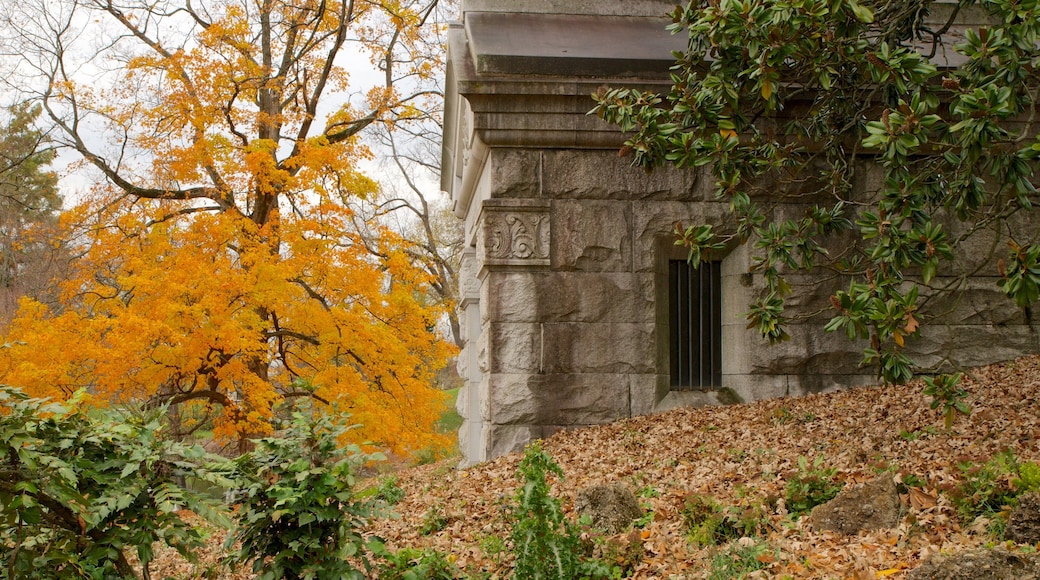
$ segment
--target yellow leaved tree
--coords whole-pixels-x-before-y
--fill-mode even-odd
[[[191,405],[197,417],[214,419],[216,433],[233,439],[268,432],[274,405],[289,398],[310,397],[362,424],[357,436],[404,453],[441,443],[433,428],[444,404],[431,379],[453,350],[434,330],[446,307],[429,300],[429,276],[409,261],[407,244],[389,231],[379,231],[377,252],[351,232],[350,200],[374,195],[378,186],[358,169],[370,154],[359,139],[361,130],[376,123],[392,129],[431,96],[425,84],[437,69],[437,1],[222,0],[182,1],[57,0],[5,7],[3,17],[23,59],[18,89],[32,87],[54,125],[54,139],[77,152],[97,180],[61,218],[66,243],[79,255],[56,303],[24,300],[0,350],[0,382],[23,386],[33,394],[64,398],[83,387],[100,403],[127,400]],[[362,58],[380,72],[368,85],[350,83],[350,66]]]

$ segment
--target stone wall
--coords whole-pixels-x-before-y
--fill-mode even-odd
[[[762,281],[750,272],[750,256],[744,247],[731,248],[714,257],[722,260],[722,386],[716,390],[670,391],[668,363],[667,261],[686,257],[672,242],[675,222],[721,224],[729,207],[714,200],[712,178],[694,171],[658,170],[648,175],[617,154],[622,138],[617,129],[586,113],[594,106],[590,96],[602,84],[667,90],[671,50],[683,49],[685,41],[664,31],[672,1],[472,0],[463,3],[463,22],[450,30],[442,186],[453,197],[456,215],[465,222],[466,250],[461,273],[460,307],[465,344],[458,363],[466,383],[458,402],[465,421],[459,437],[466,464],[516,450],[532,438],[545,437],[559,429],[606,422],[681,405],[701,405],[802,394],[873,382],[870,371],[858,367],[863,346],[822,330],[823,313],[791,326],[792,340],[773,348],[747,328],[744,313]],[[1001,296],[994,280],[972,277],[959,299],[929,306],[943,316],[916,345],[925,365],[975,364],[1005,359],[1037,349],[1037,329]],[[797,291],[790,307],[809,314],[843,283],[795,276]],[[982,235],[958,272],[968,272],[991,259],[985,248],[993,242]],[[864,169],[863,191],[872,189],[870,169]],[[780,206],[777,214],[803,209]]]

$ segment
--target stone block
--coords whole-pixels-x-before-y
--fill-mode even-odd
[[[655,373],[657,368],[656,351],[656,336],[654,324],[615,323],[607,324],[555,323],[545,325],[543,371],[547,373],[601,373],[638,374]]]
[[[541,196],[541,156],[539,152],[527,149],[496,148],[491,151],[488,160],[488,167],[490,188],[488,197],[495,198],[537,198]]]
[[[955,325],[951,324],[933,328],[925,327],[920,338],[907,341],[907,351],[919,366],[926,369],[939,368],[959,368],[985,365],[1010,360],[1040,349],[1037,330],[1025,325],[999,326],[982,324],[974,325]]]
[[[655,312],[652,276],[624,273],[536,272],[503,271],[490,273],[486,282],[490,285],[486,307],[490,321],[498,322],[640,322],[653,318]]]
[[[537,373],[542,370],[543,344],[543,330],[538,324],[508,323],[489,325],[484,333],[488,341],[488,366],[485,372],[494,373]]]
[[[803,396],[814,394],[834,392],[853,387],[870,386],[879,384],[875,368],[862,367],[859,374],[830,374],[822,373],[814,374],[792,375],[788,376],[788,396]],[[759,395],[758,399],[767,398]]]
[[[555,270],[575,270],[599,272],[631,271],[632,249],[629,204],[621,202],[601,201],[583,201],[560,200],[553,203],[551,214],[553,235],[552,239],[551,262]]]
[[[741,398],[735,394],[734,390],[727,387],[719,389],[703,389],[693,390],[671,391],[654,407],[653,412],[662,412],[678,408],[717,406],[743,402]]]
[[[716,224],[723,223],[724,217],[728,210],[728,204],[711,201],[696,202],[686,201],[647,201],[633,204],[633,221],[635,249],[633,261],[633,271],[658,271],[665,266],[658,255],[658,251],[666,251],[677,259],[686,257],[686,253],[681,247],[674,247],[674,232],[677,221],[687,225]],[[667,261],[668,256],[664,256],[662,260]]]
[[[479,220],[479,233],[477,239],[477,254],[485,267],[492,266],[525,267],[542,268],[549,266],[551,238],[551,223],[548,203],[535,200],[489,200],[484,202]]]
[[[468,467],[487,458],[482,456],[482,423],[478,421],[465,420],[460,428],[458,432],[459,442],[459,449],[463,456],[461,467]]]
[[[978,276],[959,281],[960,288],[955,293],[936,297],[929,300],[922,310],[925,317],[924,330],[942,325],[981,325],[990,324],[998,326],[1027,324],[1024,310],[1020,308],[1000,289],[998,277]],[[943,286],[948,280],[940,278],[935,285]],[[929,293],[925,289],[921,296],[925,296]]]
[[[679,170],[669,167],[659,168],[649,173],[631,164],[631,158],[619,158],[615,150],[570,150],[560,149],[545,151],[543,159],[544,195],[556,199],[627,200],[699,200],[710,194],[712,180],[709,175],[703,178],[698,171]]]
[[[491,374],[489,381],[490,422],[499,425],[581,425],[605,423],[629,416],[629,382],[620,376],[602,374],[574,374],[570,375],[550,374],[539,375]]]
[[[745,373],[723,374],[723,386],[731,390],[738,397],[746,401],[783,397],[790,395],[790,378],[785,375],[754,375]]]
[[[540,426],[532,425],[507,425],[487,424],[483,428],[481,446],[484,451],[484,457],[488,459],[515,452],[522,451],[529,442],[543,437],[543,430]]]
[[[668,376],[664,374],[633,374],[628,376],[630,381],[630,408],[631,416],[645,415],[654,411],[657,404],[668,392]]]
[[[786,375],[830,373],[845,374],[859,374],[863,372],[858,365],[862,357],[863,343],[849,341],[843,334],[827,333],[818,325],[793,325],[787,327],[791,339],[772,346],[753,329],[748,329],[743,325],[730,325],[722,328],[723,352],[723,374],[775,374]]]

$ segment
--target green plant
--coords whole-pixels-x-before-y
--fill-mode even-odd
[[[712,557],[708,574],[708,580],[735,580],[745,578],[749,574],[766,568],[769,562],[775,559],[768,544],[757,542],[748,543],[736,542],[730,544],[727,548],[717,553]]]
[[[765,524],[765,513],[760,502],[750,498],[739,505],[731,506],[723,506],[710,496],[698,494],[689,494],[684,500],[680,513],[690,541],[700,546],[709,546],[718,545],[735,539],[757,535]]]
[[[646,552],[640,532],[636,530],[632,530],[627,534],[617,537],[597,538],[596,543],[596,551],[600,560],[610,567],[610,578],[617,579],[628,577],[634,573],[635,569],[645,558]]]
[[[382,455],[363,453],[357,445],[340,446],[338,440],[349,427],[324,415],[315,415],[293,412],[290,426],[282,436],[259,439],[255,449],[236,460],[237,487],[234,493],[239,506],[234,533],[227,538],[227,548],[240,541],[241,546],[232,557],[235,563],[252,562],[252,570],[263,580],[310,578],[366,578],[372,567],[365,551],[379,548],[379,541],[366,541],[360,530],[375,513],[376,499],[360,500],[354,495],[355,471],[365,463],[382,459]],[[365,569],[364,573],[350,562],[360,562]]]
[[[429,509],[423,517],[423,521],[419,528],[419,533],[425,536],[433,534],[446,528],[451,522],[451,518],[445,515],[439,506],[435,505]]]
[[[525,454],[518,467],[518,475],[523,485],[517,490],[512,511],[513,521],[511,539],[516,560],[513,577],[517,580],[571,580],[581,578],[600,578],[609,577],[611,571],[603,564],[584,557],[579,535],[575,526],[565,518],[559,500],[551,495],[547,478],[550,473],[562,479],[563,471],[541,447],[540,442],[536,441],[527,446]]]
[[[933,436],[938,435],[940,431],[935,427],[930,425],[920,429],[918,429],[911,431],[905,429],[901,430],[899,435],[901,439],[909,442]]]
[[[908,473],[902,476],[902,485],[908,488],[915,487],[922,488],[927,487],[927,481],[916,475],[917,474]]]
[[[405,494],[404,490],[399,485],[398,477],[394,475],[390,475],[380,479],[376,492],[376,497],[382,500],[392,506],[397,504],[404,498]]]
[[[810,466],[806,456],[799,456],[797,472],[788,480],[785,489],[786,507],[790,514],[795,517],[809,511],[814,507],[831,500],[839,493],[844,484],[835,480],[836,468],[823,468],[824,457],[818,456]]]
[[[944,419],[945,428],[949,430],[957,413],[970,416],[971,408],[964,400],[968,393],[959,386],[963,374],[958,373],[951,375],[945,374],[934,377],[924,377],[925,386],[923,394],[933,397],[929,407],[934,410],[941,409],[941,413]]]
[[[1023,462],[1018,465],[1018,477],[1012,481],[1016,492],[1020,494],[1035,491],[1040,491],[1040,464],[1031,461]]]
[[[481,538],[478,543],[481,550],[486,556],[493,560],[498,561],[501,557],[508,549],[505,540],[497,535],[489,534]]]
[[[780,407],[780,408],[773,410],[770,414],[771,421],[775,424],[779,425],[783,425],[790,421],[793,417],[791,411],[786,407]]]
[[[993,517],[997,520],[1004,520],[1003,506],[1016,505],[1017,496],[1030,491],[1040,490],[1040,466],[1033,462],[1019,462],[1012,451],[1008,450],[997,454],[984,463],[960,462],[956,465],[963,476],[960,484],[949,493],[951,501],[964,521],[971,521],[980,516]]]
[[[227,518],[215,502],[176,483],[189,476],[221,486],[227,483],[216,471],[222,458],[206,454],[200,446],[180,444],[163,438],[165,408],[138,413],[112,410],[87,411],[83,393],[78,393],[65,405],[30,398],[15,388],[0,385],[0,519],[0,579],[137,578],[123,551],[135,549],[143,573],[147,576],[154,542],[162,541],[195,562],[194,551],[204,539],[201,531],[179,517],[181,508],[191,509],[217,525],[229,525]]]
[[[383,580],[453,580],[464,577],[463,572],[451,562],[450,557],[441,552],[434,549],[422,549],[406,548],[395,552],[384,550],[376,552],[382,558],[378,570],[378,579]]]

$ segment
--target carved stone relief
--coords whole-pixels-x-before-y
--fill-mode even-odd
[[[482,229],[484,265],[540,266],[549,266],[551,236],[549,208],[546,204],[533,206],[527,205],[513,206],[505,205],[485,206]]]

